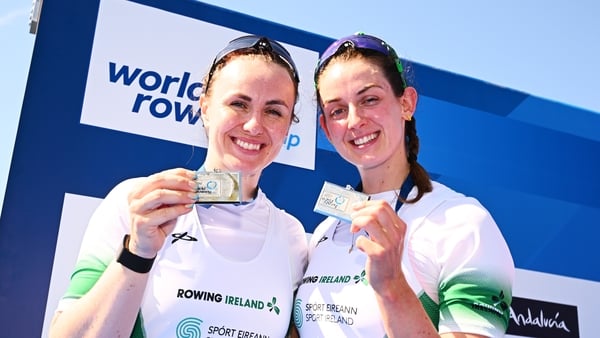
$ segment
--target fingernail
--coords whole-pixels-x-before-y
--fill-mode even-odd
[[[194,171],[194,174],[192,179],[195,181],[195,179],[196,181],[199,175],[199,171]]]

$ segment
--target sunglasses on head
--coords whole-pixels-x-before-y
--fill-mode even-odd
[[[384,41],[376,37],[362,33],[356,33],[356,34],[339,39],[330,45],[322,54],[315,70],[315,83],[317,83],[317,77],[323,66],[335,55],[349,48],[357,48],[371,50],[382,54],[390,58],[394,62],[399,73],[403,74],[403,67],[399,57],[393,48]]]
[[[262,50],[270,52],[281,59],[289,68],[293,75],[295,81],[299,82],[298,72],[290,54],[280,43],[265,37],[253,35],[249,35],[243,36],[230,41],[227,46],[220,51],[216,56],[210,68],[204,90],[206,93],[217,66],[226,56],[233,52],[246,49],[252,49],[257,51]]]

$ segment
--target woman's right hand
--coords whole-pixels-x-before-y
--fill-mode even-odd
[[[133,188],[128,196],[131,230],[128,250],[134,254],[146,258],[154,258],[163,245],[166,238],[172,231],[176,223],[177,218],[193,210],[193,205],[197,198],[197,184],[195,180],[195,171],[179,168],[162,171],[147,177],[139,184]]]

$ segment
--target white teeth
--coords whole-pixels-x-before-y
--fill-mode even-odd
[[[378,134],[374,133],[354,140],[354,144],[359,145],[365,144],[366,143],[376,138]]]
[[[246,149],[247,150],[252,150],[256,151],[260,149],[260,144],[254,144],[242,141],[238,139],[236,139],[236,144],[242,148]]]

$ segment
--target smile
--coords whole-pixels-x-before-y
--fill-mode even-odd
[[[260,149],[260,144],[255,144],[246,142],[239,139],[236,139],[235,142],[239,147],[243,148],[243,149],[256,151]]]
[[[379,132],[376,132],[356,139],[352,141],[355,145],[359,146],[365,144],[378,137]]]

